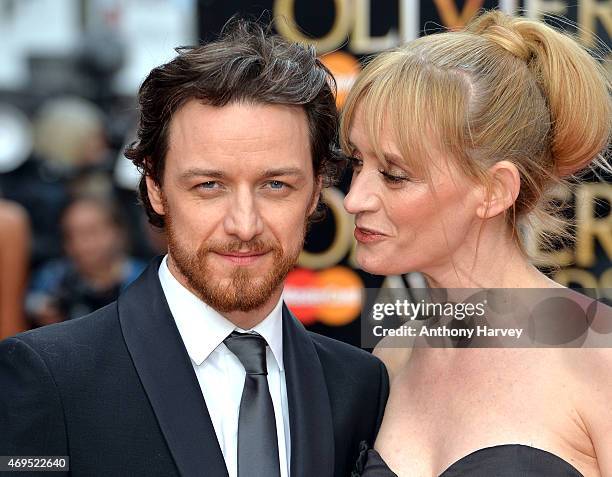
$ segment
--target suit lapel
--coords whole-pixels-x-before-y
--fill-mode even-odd
[[[118,300],[119,317],[125,341],[137,371],[173,457],[181,475],[186,477],[206,475],[213,477],[228,476],[222,453],[194,370],[164,296],[158,277],[158,268],[162,259],[158,257]]]
[[[283,357],[288,398],[291,446],[291,477],[328,477],[334,475],[334,438],[332,416],[328,391],[321,364],[313,343],[306,330],[283,304]]]

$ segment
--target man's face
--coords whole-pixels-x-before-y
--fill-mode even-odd
[[[168,239],[170,268],[180,280],[208,304],[220,312],[252,311],[278,299],[284,278],[296,262],[303,245],[307,218],[314,210],[320,187],[314,178],[310,148],[307,118],[302,108],[277,105],[232,104],[222,107],[214,107],[192,100],[177,111],[171,122],[162,187],[147,178],[149,197],[156,212],[165,216]]]

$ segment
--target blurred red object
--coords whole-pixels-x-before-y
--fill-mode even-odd
[[[26,326],[23,309],[29,264],[30,242],[30,232],[29,221],[26,211],[20,206],[10,201],[0,201],[0,340],[25,330]]]

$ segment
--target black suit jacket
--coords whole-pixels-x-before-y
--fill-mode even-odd
[[[225,464],[199,384],[158,280],[159,257],[115,302],[85,317],[23,333],[0,343],[0,455],[69,455],[71,476],[227,476]],[[291,477],[347,477],[356,459],[360,440],[373,441],[381,422],[388,393],[388,378],[385,368],[379,360],[362,350],[307,331],[284,306],[283,313],[284,362],[288,397],[291,445]]]

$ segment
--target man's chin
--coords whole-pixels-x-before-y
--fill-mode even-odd
[[[256,276],[255,272],[248,272],[244,270],[241,270],[241,276],[238,283],[236,283],[236,279],[228,277],[215,281],[215,283],[207,282],[216,290],[226,290],[230,293],[235,294],[248,294],[248,290],[257,290],[266,286],[262,277]]]
[[[216,310],[223,313],[252,311],[264,306],[272,299],[278,296],[281,289],[283,281],[280,276],[273,276],[267,268],[262,270],[261,267],[253,268],[249,266],[239,266],[218,270],[209,263],[206,269],[206,276],[198,276],[195,281],[191,280],[190,286],[202,300]]]
[[[202,300],[210,306],[221,313],[241,312],[250,312],[268,305],[279,296],[285,277],[295,264],[299,255],[297,250],[288,256],[275,249],[269,252],[257,255],[255,259],[243,260],[227,259],[232,253],[223,251],[219,252],[209,249],[199,251],[197,256],[190,257],[179,254],[174,257],[177,267],[186,279],[192,291]]]
[[[223,313],[244,312],[250,312],[263,307],[269,303],[272,298],[278,296],[277,292],[281,287],[273,290],[272,292],[261,284],[250,283],[244,289],[236,287],[225,288],[221,287],[214,290],[209,289],[205,290],[201,290],[202,299],[210,306],[219,312]]]

